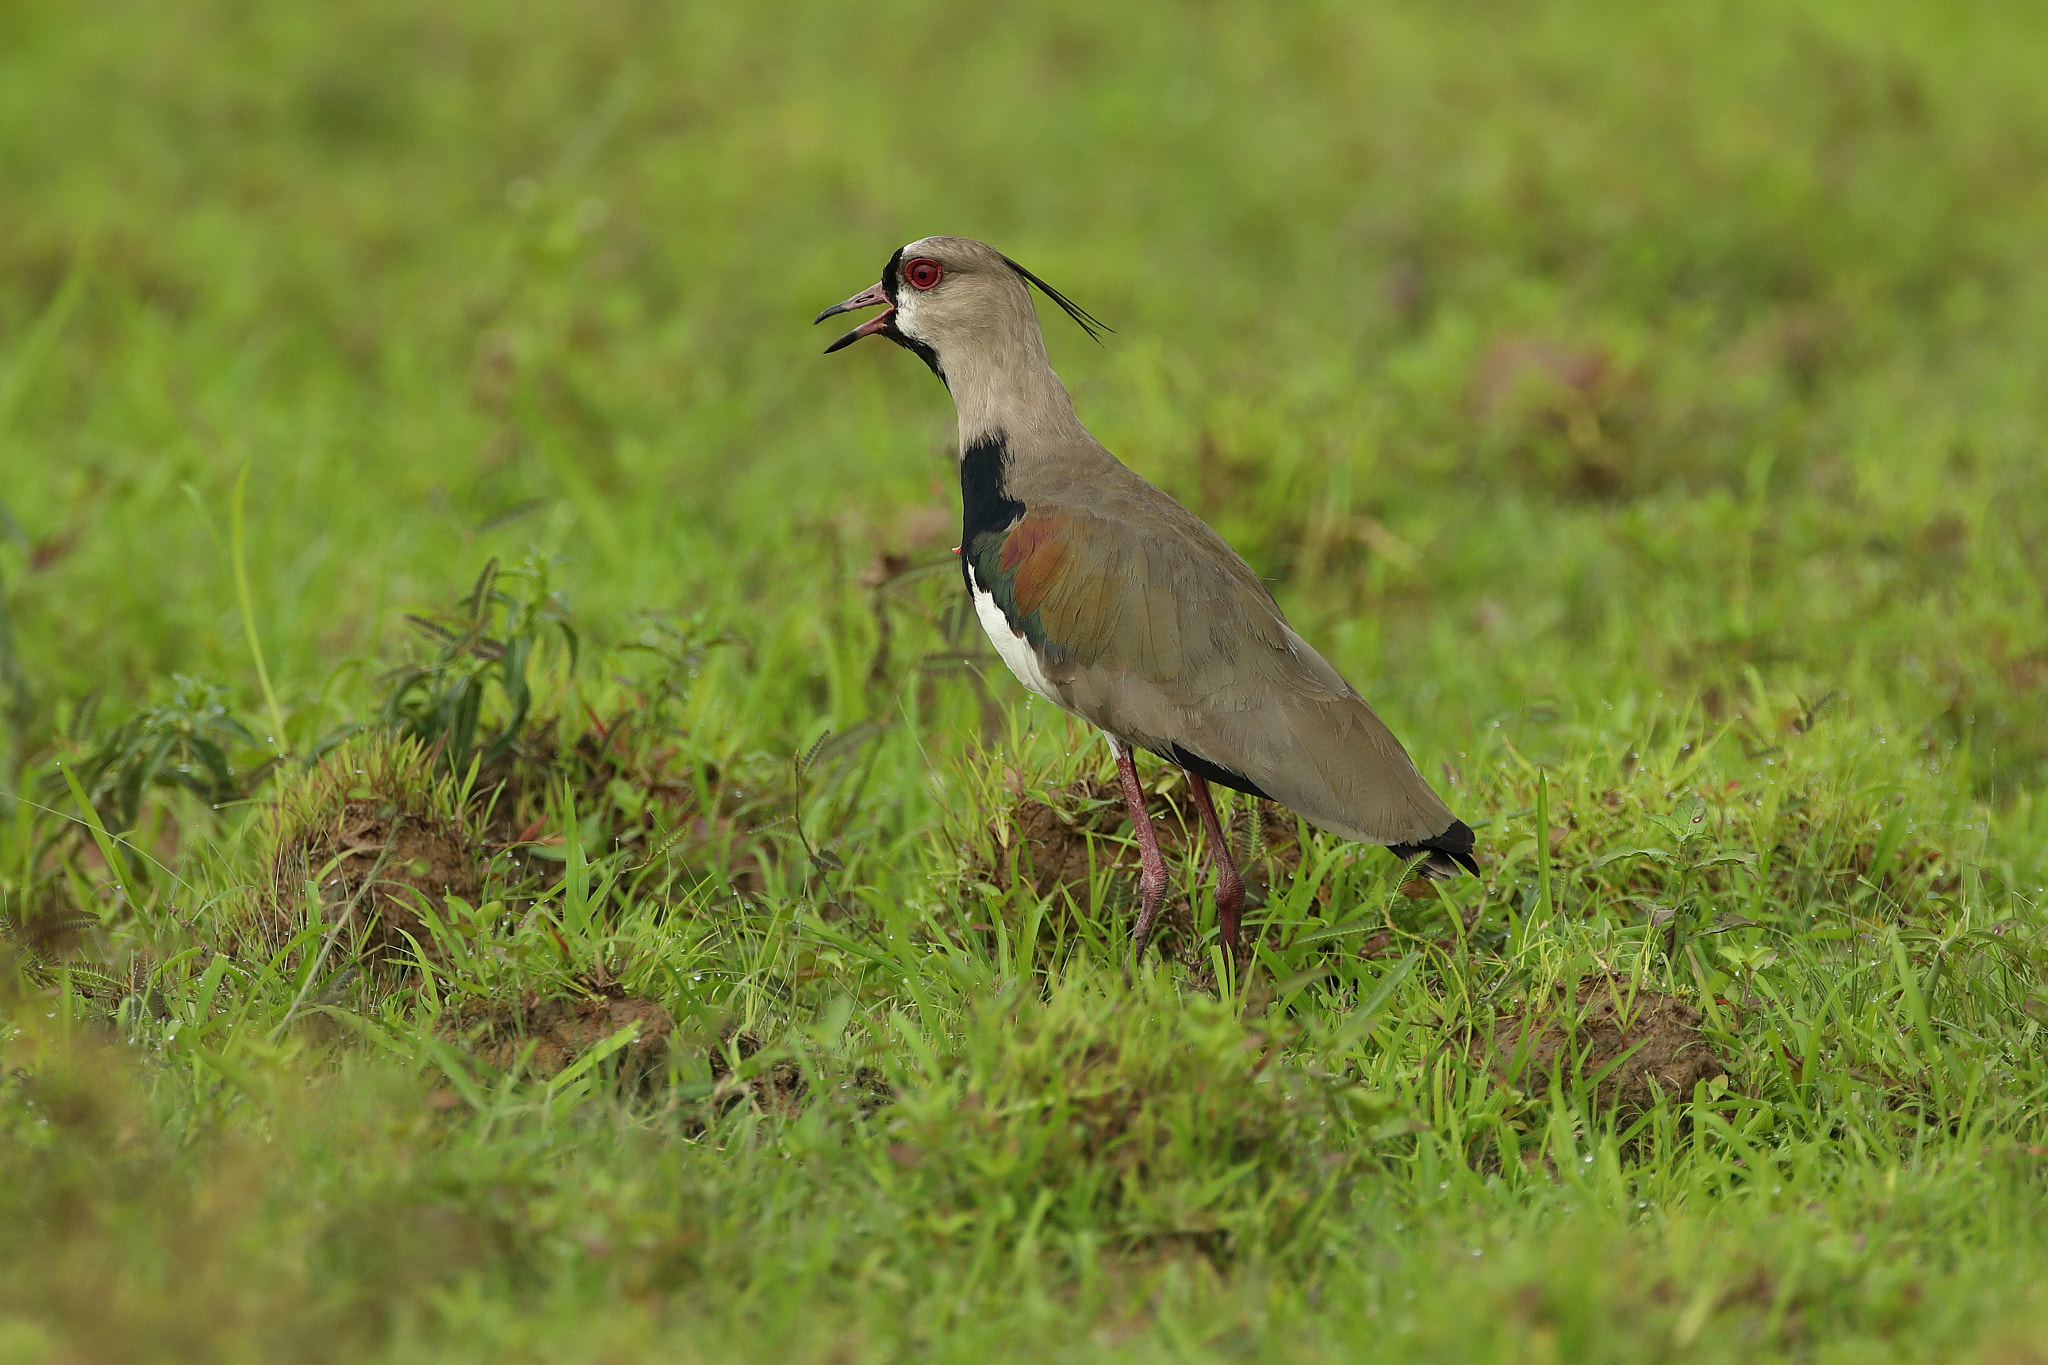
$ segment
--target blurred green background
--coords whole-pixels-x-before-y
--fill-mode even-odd
[[[631,5],[20,4],[0,14],[0,491],[16,524],[0,554],[18,678],[16,732],[95,692],[118,712],[180,672],[249,679],[222,537],[233,479],[247,466],[257,623],[286,697],[305,702],[344,657],[387,650],[395,610],[457,596],[486,556],[559,549],[580,621],[602,638],[650,606],[765,612],[884,550],[927,553],[951,545],[950,405],[922,369],[879,342],[825,361],[810,314],[871,281],[896,244],[933,231],[987,237],[1116,326],[1104,350],[1053,318],[1049,341],[1085,417],[1123,458],[1210,517],[1278,587],[1283,603],[1402,719],[1452,735],[1532,696],[1612,702],[1623,690],[1737,687],[1745,664],[1797,685],[1887,694],[1913,728],[1975,747],[1974,786],[2008,800],[2042,779],[2048,321],[2048,120],[2041,11],[2000,5]]]

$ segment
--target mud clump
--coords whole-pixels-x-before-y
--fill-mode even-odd
[[[341,746],[304,775],[282,785],[262,837],[268,850],[265,875],[236,898],[227,914],[229,950],[242,958],[276,953],[312,921],[337,927],[333,948],[377,964],[411,955],[413,942],[429,952],[434,945],[417,912],[422,903],[438,911],[450,894],[474,904],[483,886],[484,857],[448,781],[433,772],[430,756],[415,743],[369,738]],[[308,883],[317,894],[317,904],[309,904]]]
[[[1583,981],[1569,995],[1562,985],[1554,995],[1498,1020],[1487,1034],[1475,1033],[1468,1043],[1468,1056],[1483,1063],[1504,1083],[1525,1091],[1544,1089],[1553,1073],[1587,1082],[1622,1058],[1596,1087],[1596,1102],[1624,1117],[1637,1116],[1654,1106],[1658,1093],[1675,1103],[1690,1099],[1697,1084],[1728,1074],[1704,1032],[1701,1011],[1677,997],[1644,988],[1631,994],[1629,983],[1602,978]]]
[[[871,1117],[893,1102],[896,1097],[894,1089],[881,1069],[871,1065],[865,1065],[856,1069],[852,1075],[839,1083],[840,1098],[850,1103],[862,1117]]]
[[[577,809],[604,813],[606,837],[612,846],[660,844],[667,859],[680,866],[702,870],[719,869],[733,892],[747,900],[762,894],[779,853],[765,830],[778,823],[787,794],[773,787],[746,794],[736,789],[713,763],[692,770],[680,762],[675,745],[633,737],[660,723],[657,714],[621,711],[565,744],[553,719],[536,724],[513,748],[480,770],[474,797],[485,851],[500,853],[534,843],[560,846],[561,834],[551,828],[547,796],[566,780],[574,790]],[[557,871],[540,862],[526,865],[548,885]],[[710,793],[709,806],[699,804],[699,783]]]
[[[1137,848],[1117,836],[1129,825],[1120,791],[1115,782],[1084,779],[1050,795],[1051,801],[1021,795],[996,831],[998,848],[1014,847],[1019,851],[1018,869],[1042,898],[1064,891],[1078,907],[1088,904],[1090,872],[1107,867],[1117,881],[1135,884],[1138,868]],[[1261,800],[1250,804],[1258,823],[1253,829],[1242,801],[1232,813],[1226,833],[1247,888],[1249,905],[1262,904],[1277,881],[1293,876],[1302,859],[1297,819],[1278,804]],[[1176,785],[1165,791],[1146,794],[1163,856],[1173,865],[1192,853],[1203,855],[1199,816],[1185,785]]]
[[[705,1104],[710,1113],[721,1117],[749,1104],[765,1115],[794,1119],[813,1098],[812,1086],[799,1065],[786,1057],[777,1057],[751,1076],[740,1076],[733,1063],[736,1056],[741,1070],[764,1050],[763,1041],[752,1032],[728,1027],[706,1054],[714,1086]],[[849,1108],[863,1118],[870,1118],[895,1101],[895,1091],[880,1067],[864,1065],[824,1087],[823,1101]]]
[[[304,926],[306,882],[316,880],[323,919],[332,924],[338,916],[350,937],[342,940],[370,962],[411,953],[413,942],[431,950],[432,941],[417,913],[420,902],[437,909],[450,894],[475,904],[480,887],[480,857],[459,822],[427,812],[406,810],[373,797],[348,799],[286,835],[272,861],[258,936],[274,950]]]
[[[800,1068],[787,1058],[775,1060],[763,1072],[743,1080],[736,1075],[732,1062],[732,1053],[743,1063],[762,1051],[762,1041],[750,1031],[727,1031],[710,1051],[708,1058],[714,1086],[711,1103],[721,1115],[750,1099],[765,1114],[792,1118],[801,1110],[810,1088]]]
[[[410,940],[427,946],[431,941],[416,911],[422,898],[429,907],[438,907],[450,894],[474,904],[479,888],[478,858],[458,823],[430,815],[409,813],[370,800],[354,799],[345,802],[338,820],[328,829],[310,831],[301,856],[312,874],[327,869],[320,883],[322,905],[341,907],[362,930],[361,950],[375,957],[410,951]]]
[[[615,1056],[621,1088],[643,1089],[664,1075],[675,1021],[666,1009],[651,1001],[623,995],[530,999],[519,1003],[491,1000],[471,1004],[444,1018],[437,1032],[467,1047],[475,1057],[502,1073],[510,1070],[531,1045],[532,1050],[523,1067],[524,1075],[545,1080],[560,1074],[590,1050],[627,1026],[638,1026],[634,1036]]]

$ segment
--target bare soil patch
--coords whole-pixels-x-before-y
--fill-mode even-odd
[[[1680,998],[1651,990],[1630,991],[1629,982],[1595,977],[1500,1019],[1487,1034],[1475,1034],[1468,1043],[1468,1055],[1484,1062],[1502,1082],[1524,1090],[1541,1090],[1555,1073],[1588,1081],[1622,1058],[1596,1086],[1597,1103],[1629,1118],[1654,1106],[1658,1092],[1675,1102],[1690,1098],[1696,1084],[1727,1074],[1704,1031],[1701,1011]]]
[[[809,1093],[809,1085],[800,1068],[788,1058],[773,1060],[766,1069],[744,1080],[736,1075],[728,1049],[744,1064],[760,1052],[764,1044],[753,1032],[727,1030],[709,1053],[709,1062],[715,1087],[712,1102],[721,1114],[750,1099],[763,1113],[793,1118],[801,1109]]]
[[[285,833],[272,860],[259,932],[274,945],[281,945],[304,924],[306,882],[316,881],[324,919],[342,916],[349,941],[360,955],[373,961],[412,950],[408,937],[426,947],[432,945],[417,912],[421,900],[437,909],[450,894],[474,904],[481,885],[481,854],[458,821],[423,810],[406,809],[391,801],[375,796],[348,798],[334,805],[308,811],[305,823]]]
[[[1079,905],[1086,905],[1091,871],[1107,867],[1118,882],[1134,884],[1140,863],[1135,845],[1119,835],[1129,826],[1119,789],[1114,782],[1086,778],[1050,794],[1050,800],[1021,794],[998,828],[998,847],[1015,845],[1020,851],[1019,870],[1041,897],[1064,891]],[[1261,904],[1277,881],[1294,875],[1302,859],[1297,818],[1275,802],[1255,801],[1249,806],[1258,823],[1254,827],[1241,799],[1226,830],[1252,904]],[[1198,815],[1185,785],[1177,784],[1162,792],[1148,792],[1148,804],[1163,856],[1176,867],[1190,855],[1207,860]]]
[[[774,789],[745,796],[735,792],[714,765],[692,773],[682,764],[674,744],[647,736],[658,731],[659,716],[624,709],[564,744],[553,721],[540,722],[513,749],[480,773],[475,799],[486,851],[500,853],[530,845],[559,846],[563,839],[548,810],[549,795],[568,782],[579,810],[604,812],[609,845],[661,846],[668,858],[691,868],[722,867],[733,890],[744,898],[758,895],[779,852],[763,830],[777,822],[784,808],[784,793]],[[522,864],[545,885],[553,883],[553,871],[544,858]],[[708,806],[700,803],[697,778],[710,793]]]
[[[638,1026],[634,1038],[619,1052],[617,1064],[622,1087],[641,1088],[663,1075],[675,1022],[667,1010],[653,1001],[622,995],[532,998],[517,1002],[493,1000],[472,1003],[444,1018],[439,1032],[467,1046],[477,1058],[500,1072],[508,1071],[531,1045],[523,1074],[543,1080],[560,1074],[588,1051],[627,1026]]]

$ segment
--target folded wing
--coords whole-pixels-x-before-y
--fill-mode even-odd
[[[1397,739],[1347,681],[1291,628],[1256,575],[1205,523],[1171,502],[1165,527],[1157,504],[1148,509],[1149,532],[1110,512],[1040,503],[1003,530],[989,532],[968,548],[977,580],[988,585],[1011,624],[1036,646],[1064,706],[1109,732],[1226,785],[1278,800],[1330,832],[1410,853],[1428,850],[1470,867],[1471,834],[1423,779]]]

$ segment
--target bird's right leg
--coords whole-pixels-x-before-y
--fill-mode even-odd
[[[1228,841],[1215,809],[1208,782],[1202,775],[1184,769],[1198,811],[1217,878],[1215,901],[1218,913],[1219,938],[1234,961],[1243,956],[1240,915],[1246,894],[1244,882],[1229,850]]]
[[[1132,935],[1132,947],[1126,975],[1134,971],[1148,944],[1167,889],[1168,874],[1149,815],[1130,747],[1112,736],[1111,744],[1117,763],[1120,787],[1141,855],[1140,889],[1141,907]]]

